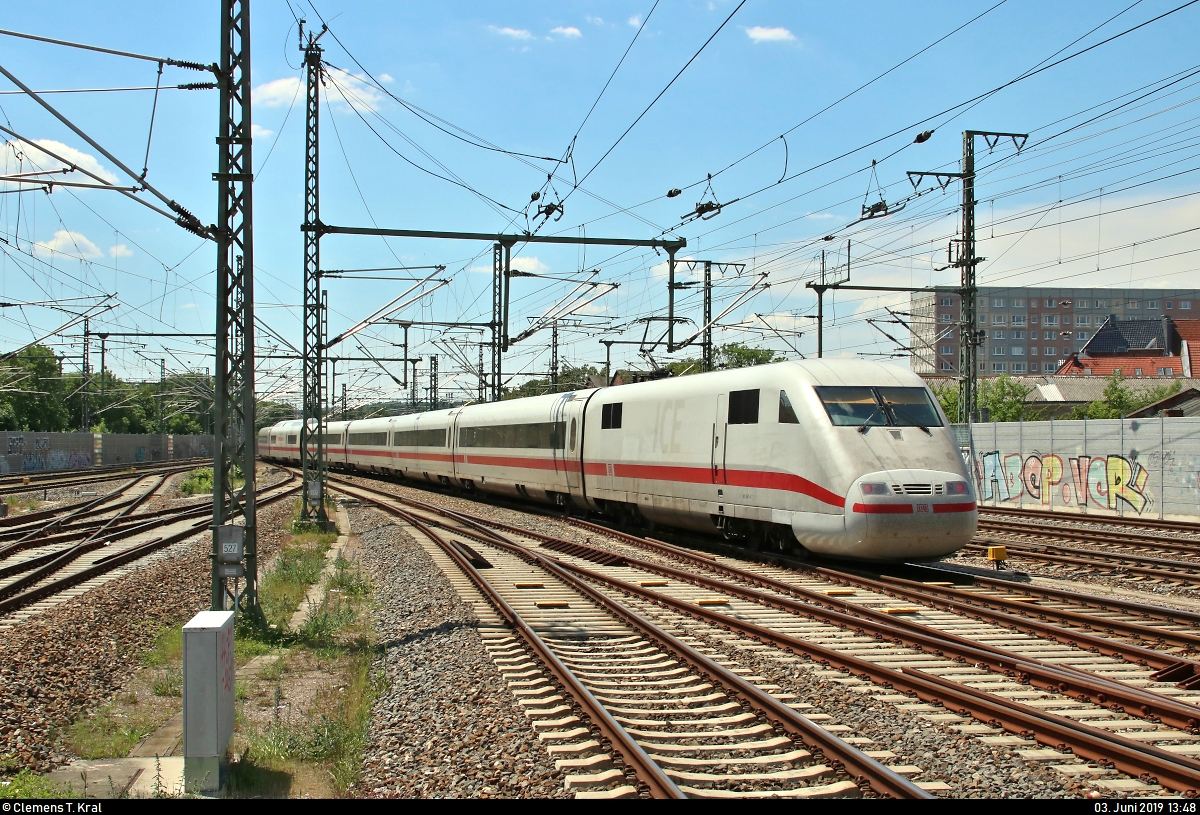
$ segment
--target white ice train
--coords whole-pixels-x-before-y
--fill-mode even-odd
[[[973,537],[978,519],[974,492],[951,428],[921,378],[898,367],[860,360],[807,360],[397,416],[327,424],[325,440],[329,467],[428,480],[461,489],[603,513],[613,517],[711,533],[716,531],[751,544],[867,560],[935,559],[957,551]],[[257,449],[262,458],[283,463],[298,463],[300,420],[260,430]]]

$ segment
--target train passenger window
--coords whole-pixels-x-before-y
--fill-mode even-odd
[[[460,427],[459,447],[486,447],[516,449],[522,448],[535,449],[554,449],[563,447],[566,427],[566,422],[536,423],[467,427]]]
[[[729,395],[728,424],[758,424],[759,408],[759,389],[752,390],[732,391]]]
[[[393,436],[393,446],[398,447],[418,446],[431,447],[445,447],[449,428],[425,428],[423,429],[394,431]]]
[[[298,444],[299,437],[297,433],[297,435],[292,435],[288,434],[286,438],[287,438],[287,444]]]
[[[349,433],[349,444],[354,445],[379,446],[387,446],[388,438],[387,432],[353,433]]]
[[[576,447],[577,431],[577,424],[576,419],[572,418],[570,424],[569,447],[570,451],[574,451]]]
[[[623,403],[610,403],[602,406],[602,418],[601,429],[620,429],[622,426],[622,409]]]
[[[785,390],[780,390],[778,418],[779,423],[790,423],[799,424],[799,420],[789,399]]]
[[[887,415],[878,402],[874,389],[869,387],[851,386],[823,386],[814,388],[824,405],[831,421],[836,426],[866,426],[887,424]]]
[[[888,410],[890,423],[899,426],[918,426],[922,427],[941,426],[941,422],[926,389],[922,387],[879,387],[877,391]]]

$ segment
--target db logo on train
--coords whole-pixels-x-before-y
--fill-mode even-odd
[[[930,512],[930,504],[914,504],[914,512],[919,513],[926,513]]]

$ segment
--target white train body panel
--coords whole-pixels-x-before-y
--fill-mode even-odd
[[[327,434],[342,433],[347,445],[327,444],[331,466],[398,474],[521,499],[572,505],[618,516],[640,516],[656,523],[692,530],[765,533],[788,529],[805,548],[821,554],[862,559],[929,559],[951,554],[971,540],[978,522],[974,496],[951,429],[919,377],[897,367],[859,360],[808,360],[386,418],[329,424]],[[262,457],[297,463],[299,420],[270,427]],[[847,395],[874,393],[874,403]]]

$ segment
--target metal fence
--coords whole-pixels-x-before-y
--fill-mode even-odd
[[[54,433],[19,432],[0,432],[0,474],[79,468],[92,466],[130,464],[211,456],[213,446],[212,435]]]
[[[1200,417],[1162,417],[1151,419],[1116,419],[994,423],[955,427],[956,436],[975,476],[980,505],[1024,507],[1069,512],[1200,521]]]

